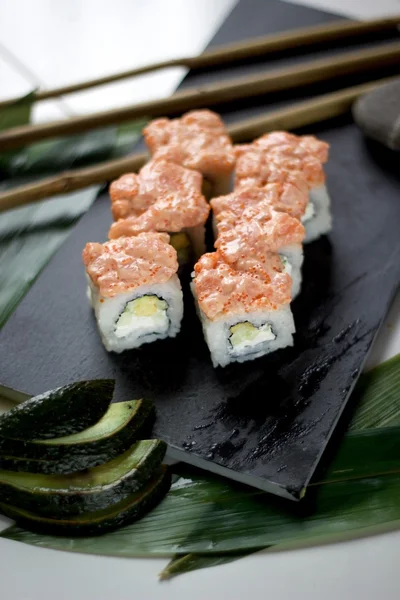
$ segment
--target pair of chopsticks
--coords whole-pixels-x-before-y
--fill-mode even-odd
[[[344,53],[337,57],[310,61],[299,66],[273,70],[261,76],[241,78],[176,93],[168,98],[139,104],[123,108],[46,124],[13,128],[0,133],[0,151],[6,150],[54,136],[78,133],[97,127],[115,124],[141,117],[154,117],[256,96],[332,79],[346,75],[364,73],[383,68],[394,67],[400,72],[400,41],[364,50]],[[342,21],[328,25],[302,29],[215,49],[190,59],[176,59],[175,64],[189,65],[185,61],[193,61],[192,68],[231,63],[246,58],[268,54],[300,45],[309,46],[325,41],[358,37],[375,32],[398,31],[400,17],[361,23]],[[235,142],[246,141],[273,129],[293,129],[347,113],[356,98],[380,84],[382,80],[349,88],[296,104],[291,107],[269,113],[263,116],[237,123],[228,129]],[[147,159],[147,155],[140,154],[102,163],[93,167],[75,170],[0,194],[0,211],[36,201],[52,195],[66,193],[114,178],[127,171],[137,170]],[[47,92],[39,92],[37,99],[52,97],[44,94],[58,95],[61,90],[74,91],[141,73],[172,66],[168,63],[160,63],[129,72]]]
[[[372,90],[378,86],[396,78],[388,78],[348,88],[295,104],[290,107],[270,112],[256,118],[240,121],[229,127],[228,131],[234,142],[241,142],[250,141],[263,134],[276,129],[291,130],[343,115],[349,111],[354,101],[361,95]],[[127,172],[134,172],[140,169],[149,158],[146,153],[136,153],[123,158],[107,161],[91,167],[67,171],[57,176],[44,179],[37,183],[20,186],[8,192],[0,193],[0,212],[17,207],[55,195],[68,193],[91,185],[105,182],[118,177]]]
[[[300,47],[308,47],[346,39],[367,37],[371,34],[397,32],[400,21],[400,17],[386,18],[362,22],[356,21],[341,21],[282,32],[267,36],[254,38],[237,43],[229,44],[210,49],[197,56],[191,57],[184,57],[156,63],[75,84],[36,92],[35,97],[36,101],[44,100],[77,92],[155,71],[173,67],[185,67],[192,70],[196,70],[225,65],[262,56],[266,56]],[[12,99],[0,102],[0,108],[11,104],[18,99]]]

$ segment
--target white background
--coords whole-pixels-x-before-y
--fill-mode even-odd
[[[165,583],[157,583],[157,575],[167,563],[164,559],[124,559],[79,555],[35,548],[14,542],[0,540],[0,600],[106,600],[209,599],[228,597],[232,600],[273,598],[278,599],[316,600],[361,599],[400,600],[400,532],[395,532],[366,539],[297,551],[273,553],[264,552],[225,566],[195,572]],[[80,81],[170,57],[197,54],[207,43],[234,5],[236,0],[85,0],[55,1],[51,0],[0,0],[0,99],[21,95],[38,86],[51,87]],[[34,119],[38,121],[101,110],[171,93],[184,75],[184,69],[175,69],[69,96],[60,100],[40,103],[35,109]],[[367,18],[400,13],[399,0],[303,0],[297,2],[358,18]],[[369,367],[400,351],[400,296],[387,318],[368,362]],[[0,519],[0,527],[8,524],[6,519]]]

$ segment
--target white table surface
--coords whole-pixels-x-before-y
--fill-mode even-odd
[[[239,600],[249,597],[257,600],[265,598],[307,600],[354,600],[400,600],[400,531],[368,538],[293,551],[260,553],[230,564],[181,576],[169,582],[159,583],[156,576],[166,564],[166,559],[126,559],[81,555],[36,548],[15,542],[0,539],[0,600],[130,600],[134,598],[150,600],[187,600],[227,598]],[[160,59],[185,54],[196,54],[204,47],[235,4],[234,0],[71,0],[65,3],[48,0],[15,0],[1,5],[0,28],[0,99],[27,93],[35,86],[52,87],[102,75]],[[71,114],[82,114],[171,93],[184,75],[184,68],[167,71],[69,96],[59,101],[47,101],[39,104],[34,113],[35,121],[63,118]],[[296,2],[357,18],[369,18],[400,13],[400,0],[296,0]],[[400,352],[400,295],[398,295],[375,343],[367,364],[371,367]],[[0,530],[11,522],[0,516]]]

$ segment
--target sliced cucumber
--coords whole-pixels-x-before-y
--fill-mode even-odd
[[[20,440],[3,439],[0,445],[0,468],[9,470],[48,474],[66,474],[75,472],[98,465],[111,460],[122,453],[142,436],[148,434],[155,413],[153,404],[146,400],[137,400],[111,404],[107,412],[97,424],[77,434],[49,440],[42,440],[27,442]]]
[[[142,489],[129,495],[112,505],[103,509],[64,519],[60,518],[46,518],[30,510],[25,510],[3,502],[0,503],[0,512],[13,519],[19,524],[27,529],[58,535],[72,536],[83,535],[99,535],[127,524],[141,517],[155,506],[168,492],[171,482],[171,477],[166,467],[162,467],[156,474]]]
[[[167,313],[168,307],[168,303],[152,294],[139,297],[132,300],[127,303],[115,326],[115,335],[120,338],[129,335],[134,328],[138,335],[146,335],[155,332],[160,332],[167,331],[169,324],[169,319]]]
[[[78,382],[55,389],[29,399],[13,408],[0,417],[0,438],[17,438],[25,440],[31,440],[37,438],[46,439],[78,433],[94,424],[105,414],[112,399],[115,380],[105,379],[99,380]]]
[[[130,494],[139,489],[142,484],[150,478],[154,471],[160,466],[166,451],[166,443],[159,440],[145,440],[136,443],[123,454],[104,464],[75,474],[58,476],[4,471],[0,471],[0,496],[1,502],[12,505],[25,510],[30,510],[42,516],[59,518],[104,509],[118,502]]]
[[[62,475],[69,474],[81,471],[87,468],[93,467],[103,463],[105,461],[99,461],[94,457],[74,457],[71,461],[67,458],[58,460],[48,460],[21,458],[13,456],[0,455],[0,469],[18,472],[53,475]]]
[[[237,351],[250,347],[255,346],[266,341],[274,340],[276,337],[272,330],[271,326],[268,322],[258,327],[247,321],[245,321],[230,327],[230,342],[233,349]]]
[[[142,317],[150,317],[154,316],[159,312],[166,311],[168,307],[168,303],[154,295],[145,295],[128,302],[116,325],[129,325],[131,316]]]

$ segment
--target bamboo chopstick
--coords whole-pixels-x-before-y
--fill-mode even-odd
[[[395,78],[386,78],[381,80],[367,83],[320,96],[309,100],[250,119],[244,120],[230,126],[228,130],[234,142],[248,141],[269,131],[277,129],[294,129],[315,123],[342,115],[349,111],[355,98]],[[10,191],[0,193],[0,212],[44,199],[50,196],[67,193],[95,184],[99,184],[115,178],[126,172],[136,171],[148,160],[148,154],[142,153],[106,162],[90,167],[68,171],[57,176],[45,179],[37,183],[17,187]]]
[[[146,117],[156,117],[168,114],[181,112],[206,106],[212,106],[234,100],[263,95],[267,93],[291,89],[304,85],[324,81],[351,74],[367,72],[379,68],[396,67],[400,70],[400,41],[372,48],[343,53],[338,56],[309,61],[300,65],[271,70],[263,75],[239,78],[219,83],[182,91],[164,99],[137,104],[120,109],[101,112],[48,123],[11,128],[0,133],[0,151],[8,150],[19,146],[59,135],[75,134],[97,127],[117,124],[126,121]]]
[[[400,24],[400,16],[361,22],[357,21],[336,21],[331,23],[296,29],[225,45],[210,49],[197,56],[191,57],[183,57],[151,64],[114,74],[48,90],[41,90],[35,93],[35,101],[52,98],[110,83],[131,77],[171,67],[182,66],[193,70],[209,67],[213,67],[231,64],[238,61],[260,56],[265,56],[299,47],[308,47],[322,43],[327,44],[332,41],[354,38],[359,38],[373,33],[396,32]],[[16,101],[16,98],[0,102],[0,108]]]

